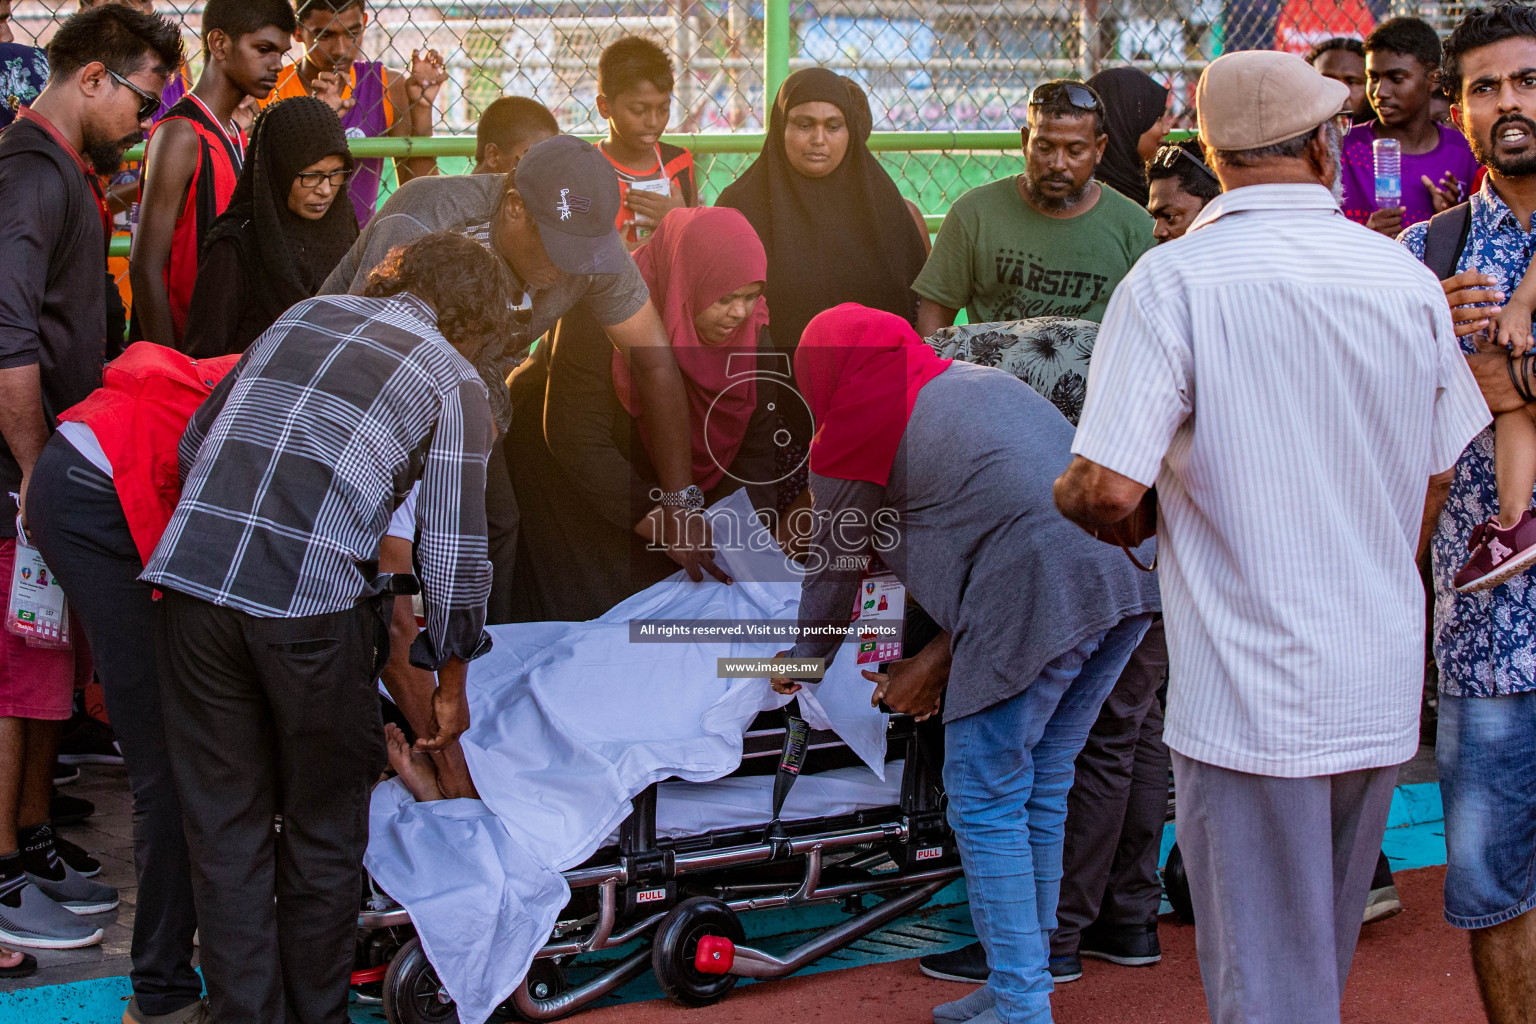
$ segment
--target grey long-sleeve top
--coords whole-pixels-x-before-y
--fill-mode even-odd
[[[1053,405],[1006,371],[956,362],[920,390],[886,486],[810,475],[818,521],[813,543],[829,558],[802,583],[801,625],[849,621],[861,573],[836,555],[866,553],[873,546],[922,607],[951,635],[953,659],[944,717],[947,723],[1020,694],[1050,662],[1129,616],[1161,610],[1156,576],[1136,569],[1121,550],[1093,539],[1059,514],[1052,500],[1052,484],[1069,463],[1073,428]],[[840,640],[820,637],[795,645],[794,658],[832,657]],[[1151,564],[1152,541],[1136,552],[1143,564]]]

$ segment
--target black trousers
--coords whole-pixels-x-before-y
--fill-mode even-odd
[[[493,574],[492,588],[487,605],[487,625],[509,624],[514,619],[512,579],[516,559],[520,515],[501,438],[497,438],[491,450],[487,466],[486,493],[488,535],[488,558],[492,562]]]
[[[36,463],[29,485],[30,524],[38,547],[67,594],[93,652],[109,716],[123,753],[133,798],[133,833],[137,891],[132,943],[132,988],[144,1014],[171,1014],[199,1000],[203,982],[191,965],[196,919],[180,801],[175,787],[162,714],[159,672],[154,641],[158,611],[151,587],[136,580],[143,567],[111,480],[94,467],[64,437],[55,434]]]
[[[1093,925],[1111,932],[1155,927],[1162,893],[1156,866],[1166,813],[1170,757],[1162,739],[1163,713],[1157,695],[1168,676],[1168,657],[1163,619],[1157,616],[1105,703],[1075,764],[1075,776],[1068,800],[1057,930],[1051,936],[1051,956],[1060,957],[1077,954],[1081,932]]]
[[[375,679],[388,650],[387,614],[370,604],[331,614],[285,619],[262,619],[168,590],[163,599],[160,635],[168,738],[185,815],[201,934],[201,956],[212,1018],[220,1024],[345,1024],[367,829],[368,794],[387,761]]]

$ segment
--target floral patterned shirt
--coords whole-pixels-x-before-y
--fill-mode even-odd
[[[1454,576],[1468,556],[1468,541],[1475,526],[1494,516],[1499,508],[1494,463],[1494,430],[1490,426],[1467,447],[1456,466],[1450,493],[1432,541],[1434,594],[1434,652],[1440,670],[1440,691],[1451,696],[1476,697],[1536,691],[1536,573],[1524,573],[1489,591],[1459,595],[1451,585]],[[1468,240],[1457,266],[1457,273],[1474,268],[1496,279],[1496,287],[1510,295],[1523,276],[1536,252],[1536,236],[1526,230],[1487,181],[1471,198],[1472,220]],[[1409,227],[1399,239],[1417,258],[1424,258],[1427,221]],[[1474,352],[1472,337],[1461,338],[1464,351]]]
[[[45,52],[38,48],[12,43],[0,43],[0,128],[7,127],[14,119],[17,108],[32,103],[46,83],[49,71]]]

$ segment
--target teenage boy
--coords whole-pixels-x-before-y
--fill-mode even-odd
[[[1372,116],[1366,96],[1365,48],[1360,38],[1337,36],[1315,44],[1305,58],[1324,77],[1338,81],[1349,87],[1349,110],[1353,117],[1364,120]]]
[[[153,129],[146,152],[138,227],[133,236],[129,274],[134,298],[132,335],[136,338],[174,347],[179,346],[187,318],[203,238],[230,199],[243,162],[245,135],[232,119],[237,107],[248,97],[264,97],[274,89],[296,20],[286,0],[207,0],[202,19],[204,69],[193,91],[177,102]]]
[[[23,505],[33,467],[62,411],[90,394],[101,382],[106,315],[103,281],[107,242],[107,214],[98,176],[116,170],[125,151],[142,139],[166,79],[184,60],[178,28],[171,22],[114,4],[66,19],[49,44],[49,84],[0,137],[0,348],[0,582],[8,591],[18,558],[16,494]],[[59,723],[71,716],[76,652],[33,647],[8,632],[0,632],[0,940],[42,948],[71,948],[100,942],[103,929],[87,916],[117,907],[117,891],[83,877],[59,861],[49,821],[49,799]]]
[[[267,103],[302,95],[314,95],[331,105],[343,122],[349,137],[420,137],[433,135],[436,118],[435,100],[448,75],[437,50],[412,50],[410,72],[387,70],[382,63],[365,59],[360,48],[369,21],[366,0],[296,0],[298,23],[295,37],[303,48],[302,58],[285,69]],[[381,158],[358,159],[348,189],[360,227],[368,225],[378,202],[384,164]],[[401,184],[415,177],[437,174],[435,158],[395,159],[396,180]]]
[[[609,122],[610,135],[598,147],[613,166],[619,178],[621,207],[615,224],[626,247],[632,250],[645,241],[667,212],[678,207],[699,205],[692,154],[688,150],[659,142],[669,122],[674,78],[673,68],[665,51],[648,39],[629,35],[604,49],[599,60],[599,92],[596,101],[599,114]]]
[[[1393,239],[1404,229],[1460,202],[1469,193],[1478,165],[1465,138],[1453,127],[1434,120],[1432,99],[1440,81],[1440,40],[1430,24],[1413,17],[1398,17],[1382,22],[1365,41],[1368,95],[1378,119],[1355,127],[1346,137],[1341,158],[1342,208],[1347,216]],[[1401,151],[1401,205],[1379,209],[1376,201],[1373,143],[1382,138],[1398,140]]]
[[[1154,221],[1154,237],[1159,244],[1182,237],[1206,204],[1221,193],[1220,183],[1204,159],[1198,141],[1163,145],[1146,168],[1150,190],[1147,208]]]
[[[559,127],[552,113],[535,99],[518,96],[505,96],[491,103],[482,114],[477,125],[475,164],[471,174],[507,174],[513,171],[524,154],[535,144],[559,134]]]

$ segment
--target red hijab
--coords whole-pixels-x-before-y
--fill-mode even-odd
[[[838,479],[867,481],[884,486],[920,389],[949,366],[952,360],[939,358],[903,317],[846,302],[818,315],[809,322],[794,357],[796,382],[818,425],[810,447],[810,467],[817,474]]]
[[[731,209],[702,207],[674,209],[664,217],[649,241],[633,255],[661,317],[689,397],[694,482],[707,490],[719,481],[741,446],[757,402],[753,360],[746,360],[745,373],[737,366],[733,383],[731,353],[756,353],[760,330],[769,323],[766,300],[760,297],[751,313],[723,344],[705,344],[694,326],[695,315],[730,294],[752,283],[767,281],[767,256],[759,238],[742,213]],[[641,437],[654,456],[628,363],[616,351],[613,361],[614,390],[627,412],[639,420]]]

